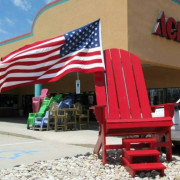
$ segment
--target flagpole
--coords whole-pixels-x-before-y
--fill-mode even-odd
[[[101,49],[102,59],[105,71],[104,72],[105,85],[106,95],[107,105],[108,115],[109,117],[109,99],[108,95],[107,82],[106,71],[105,67],[105,63],[103,49],[102,38],[101,27],[101,21],[99,18],[99,27],[100,41],[100,47],[102,47]]]

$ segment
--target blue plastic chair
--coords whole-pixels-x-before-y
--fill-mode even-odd
[[[72,99],[70,98],[68,98],[66,99],[62,102],[68,106],[68,108],[72,108],[73,106]]]
[[[48,121],[49,111],[46,111],[45,116],[43,117],[36,117],[35,120],[35,128],[38,127],[39,127],[41,131],[45,126],[46,128]]]
[[[69,108],[73,108],[73,106],[72,99],[70,98],[68,98],[60,102],[58,106],[60,108],[58,109]],[[67,121],[70,121],[71,119],[71,112],[67,112]]]

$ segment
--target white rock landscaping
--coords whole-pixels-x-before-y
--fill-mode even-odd
[[[165,170],[165,176],[161,177],[159,172],[155,171],[147,172],[139,172],[133,179],[126,170],[121,164],[121,150],[117,151],[112,151],[108,152],[108,163],[103,167],[102,162],[101,156],[98,157],[90,153],[82,154],[77,155],[73,157],[66,157],[58,159],[46,161],[38,161],[28,165],[20,165],[15,167],[11,169],[6,169],[0,170],[0,180],[133,180],[131,179],[140,180],[140,179],[147,180],[151,179],[172,180],[180,180],[180,156],[173,156],[173,161],[168,163],[165,159],[165,155],[162,155],[160,159],[163,164],[167,167]]]

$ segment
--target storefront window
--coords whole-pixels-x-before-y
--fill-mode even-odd
[[[12,107],[17,108],[18,102],[18,96],[16,95],[11,95],[1,94],[0,96],[0,100],[1,104],[0,102],[0,107]]]
[[[23,95],[22,98],[22,106],[24,113],[23,111],[24,115],[28,115],[29,113],[33,111],[32,108],[32,97],[35,95]]]
[[[0,97],[0,117],[8,117],[13,116],[13,117],[18,115],[18,95],[11,95],[1,94]]]
[[[150,102],[151,105],[155,105],[159,104],[168,103],[175,102],[180,99],[180,88],[158,88],[156,89],[148,89],[148,93]]]

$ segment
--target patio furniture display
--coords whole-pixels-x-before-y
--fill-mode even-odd
[[[88,130],[89,128],[89,110],[85,109],[87,110],[83,110],[83,108],[81,104],[80,103],[76,103],[75,102],[74,107],[76,110],[76,117],[78,121],[77,124],[78,122],[78,126],[81,131],[82,127],[82,126],[86,126]]]
[[[57,131],[59,129],[65,130],[65,131],[69,128],[71,128],[72,130],[73,126],[76,130],[76,109],[74,108],[72,108],[72,99],[68,98],[68,99],[62,101],[58,104],[56,103],[52,103],[50,106],[49,112],[49,116],[48,120],[49,120],[47,127],[47,130],[51,129],[50,128],[50,126],[54,126],[55,131]]]
[[[74,128],[76,131],[77,126],[76,128],[77,124],[76,117],[76,108],[64,108],[60,110],[64,112],[66,116],[65,121],[66,126],[65,130],[72,129]]]
[[[47,97],[49,97],[49,90],[47,89],[42,89],[41,91],[41,95],[38,97],[33,97],[32,100],[32,105],[33,113],[37,113],[39,111],[41,104],[42,103],[44,98]]]
[[[57,103],[51,103],[49,110],[49,115],[47,127],[47,130],[50,130],[50,127],[54,127],[54,130],[57,132],[58,129],[61,129],[66,130],[67,129],[66,124],[66,116],[65,111],[63,111],[60,109],[59,108]]]
[[[36,123],[35,125],[35,118],[38,117],[44,117],[46,111],[49,107],[50,103],[52,102],[53,98],[44,98],[43,102],[42,103],[38,113],[29,113],[29,116],[27,122],[27,129],[31,128],[30,127],[34,129],[34,128],[38,128],[39,127]]]
[[[165,117],[160,117],[152,118],[151,111],[142,69],[140,59],[135,55],[124,50],[114,49],[109,49],[104,51],[106,71],[105,72],[96,72],[94,76],[97,105],[93,107],[96,118],[99,124],[99,136],[93,152],[98,154],[102,147],[102,154],[103,164],[107,164],[107,150],[124,148],[122,162],[134,178],[136,171],[147,170],[160,170],[162,175],[165,167],[159,162],[159,154],[157,150],[155,151],[156,147],[166,147],[166,157],[168,161],[172,161],[172,150],[171,133],[172,119],[174,104],[165,104]],[[132,135],[144,135],[144,138],[132,139],[123,138],[123,144],[112,144],[110,145],[106,144],[106,137],[111,136],[128,136]],[[150,155],[153,157],[154,161],[148,161],[148,163],[143,164],[144,160]],[[138,156],[140,165],[137,165],[136,161],[128,159],[134,158]],[[135,147],[139,146],[140,150],[135,149],[133,152],[131,147]],[[163,136],[165,138],[165,142],[160,142]],[[151,140],[145,137],[150,134]],[[144,145],[148,146],[148,149],[144,150]]]
[[[66,131],[69,127],[71,129],[75,128],[76,130],[76,110],[77,109],[73,108],[72,98],[68,98],[64,99],[61,103],[60,101],[59,108],[60,109],[66,114]]]
[[[63,104],[58,107],[60,108],[72,108],[73,107],[72,98],[67,98],[62,101]]]
[[[32,100],[32,105],[33,113],[37,113],[39,111],[41,102],[39,97],[33,97]]]
[[[42,100],[46,97],[48,97],[49,99],[50,94],[49,90],[44,88],[44,89],[41,90],[41,95],[39,96],[41,101],[42,102],[44,101]]]
[[[48,131],[53,128],[54,130],[55,124],[55,111],[56,107],[54,107],[58,105],[59,104],[52,102],[49,107],[48,113],[49,111],[48,115],[47,130]]]
[[[62,99],[62,94],[56,94],[53,98],[53,102],[60,103],[60,102]]]
[[[38,129],[42,131],[43,129],[47,129],[48,118],[49,116],[49,111],[47,110],[44,117],[35,117],[35,127],[36,127],[40,128]]]
[[[40,124],[40,121],[43,121],[43,118],[44,117],[46,112],[49,108],[49,107],[52,102],[56,102],[61,100],[62,96],[63,95],[59,94],[54,97],[48,98],[46,97],[44,98],[38,113],[29,113],[29,116],[27,122],[27,128],[29,129],[31,126],[34,130],[34,128],[42,130]],[[44,123],[42,122],[41,124],[44,125]],[[37,118],[38,118],[37,120],[36,118]],[[35,122],[35,118],[36,120]],[[45,118],[44,119],[45,121]]]

